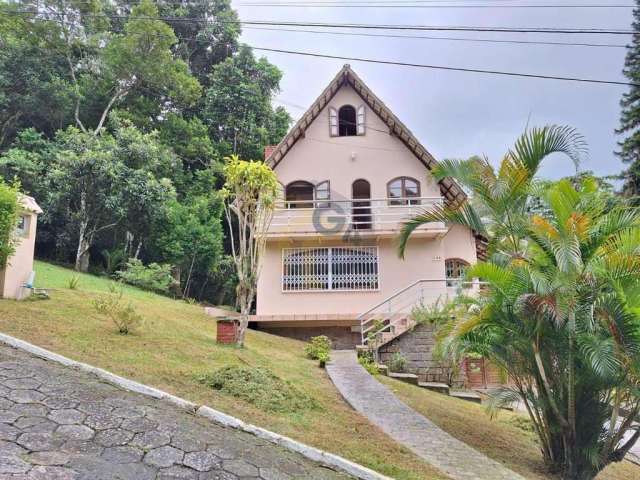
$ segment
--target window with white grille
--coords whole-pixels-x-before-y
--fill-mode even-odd
[[[283,250],[283,260],[282,287],[284,291],[301,291],[320,290],[324,291],[357,290],[378,290],[378,251],[377,247],[366,246],[364,247],[293,248]]]

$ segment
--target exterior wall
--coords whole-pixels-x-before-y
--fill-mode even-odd
[[[282,292],[282,248],[313,246],[348,246],[348,244],[337,242],[329,242],[319,245],[317,241],[277,243],[273,242],[269,243],[263,257],[263,263],[258,285],[257,315],[287,315],[320,313],[325,314],[347,314],[354,316],[364,312],[402,288],[419,279],[444,279],[443,242],[439,239],[429,239],[418,238],[410,240],[404,260],[398,257],[395,239],[382,239],[378,241],[362,241],[362,245],[378,245],[379,270],[378,268],[379,286],[378,291],[354,291]],[[446,292],[434,291],[434,295]]]
[[[33,271],[33,263],[36,233],[37,223],[37,214],[30,212],[22,212],[21,215],[28,215],[28,230],[26,236],[21,237],[20,243],[16,246],[16,250],[13,256],[9,258],[6,268],[0,271],[0,296],[3,298],[10,298],[19,299],[23,298],[27,295],[28,291],[20,286],[26,282],[31,271]]]
[[[386,186],[389,181],[400,176],[411,176],[420,182],[422,197],[441,197],[439,187],[426,168],[406,147],[398,138],[387,133],[389,129],[376,114],[365,105],[365,114],[366,130],[363,136],[331,137],[329,133],[328,107],[333,107],[337,109],[346,104],[356,107],[365,104],[362,99],[349,85],[341,88],[305,132],[305,136],[295,144],[275,169],[278,179],[284,186],[296,180],[304,180],[315,184],[329,179],[333,201],[351,199],[351,184],[358,179],[366,179],[371,185],[371,198],[387,198]]]
[[[360,333],[352,331],[350,327],[331,326],[319,327],[271,327],[266,324],[258,324],[257,329],[269,333],[299,340],[306,341],[315,336],[324,335],[330,338],[334,349],[352,349],[361,342]]]
[[[452,225],[443,240],[444,250],[444,259],[457,258],[463,260],[472,265],[476,263],[477,261],[475,242],[475,238],[470,230],[460,225]]]
[[[406,361],[405,372],[418,375],[420,381],[433,382],[449,383],[449,370],[433,358],[433,351],[435,347],[434,327],[431,325],[422,324],[415,327],[415,328],[399,336],[380,348],[379,353],[380,362],[388,366],[394,354],[399,353],[405,357]],[[464,384],[464,379],[461,377],[455,380],[456,386]]]
[[[355,180],[364,179],[370,183],[371,199],[387,198],[387,182],[401,176],[414,177],[420,184],[420,196],[441,199],[440,188],[427,169],[397,137],[389,134],[389,128],[349,85],[342,87],[276,167],[275,172],[283,187],[294,181],[303,180],[316,184],[329,180],[332,200],[349,200],[352,196],[351,186]],[[399,290],[419,279],[443,280],[445,276],[444,262],[446,258],[459,258],[475,263],[475,242],[470,232],[462,228],[453,228],[442,238],[413,238],[409,241],[404,261],[397,256],[397,238],[379,237],[363,232],[356,245],[377,245],[379,262],[379,289],[375,291],[352,291],[282,292],[282,252],[283,248],[308,247],[338,247],[355,245],[341,239],[333,239],[320,235],[303,240],[279,237],[269,239],[263,258],[257,291],[256,312],[258,316],[331,314],[344,315],[344,320],[353,319]],[[337,109],[346,104],[365,107],[366,134],[359,136],[331,137],[329,127],[329,107]],[[443,285],[434,287],[433,299],[447,292]],[[259,328],[267,328],[267,322],[258,322]],[[296,328],[273,325],[269,328]],[[334,325],[346,325],[342,320]]]

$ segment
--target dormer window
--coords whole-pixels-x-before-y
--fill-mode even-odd
[[[356,108],[350,105],[344,105],[337,109],[329,106],[329,118],[330,136],[341,136],[339,137],[361,135],[365,135],[365,109],[364,104]]]
[[[355,108],[349,105],[345,105],[340,108],[338,113],[339,121],[339,136],[355,136],[357,132],[356,125],[356,112]]]

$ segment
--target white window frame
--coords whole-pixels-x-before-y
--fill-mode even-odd
[[[455,268],[461,273],[470,267],[470,265],[467,261],[457,257],[453,257],[445,259],[445,275],[447,287],[457,287],[462,285],[465,278],[464,273],[456,277],[449,275],[449,267],[448,263],[451,262],[455,264]],[[462,272],[459,271],[462,270]]]
[[[331,247],[308,247],[286,248],[282,248],[281,269],[281,289],[282,293],[327,292],[376,292],[380,290],[380,265],[379,250],[377,246],[333,246]],[[337,281],[334,281],[334,267],[333,259],[337,253],[339,256],[341,250],[353,250],[366,252],[375,255],[375,264],[370,264],[369,267],[373,267],[374,273],[368,272],[359,272],[369,276],[375,274],[374,287],[369,286],[373,280],[365,278],[355,278],[351,284],[361,284],[358,286],[353,286],[345,288],[336,288]],[[285,282],[285,261],[288,252],[301,253],[312,251],[326,251],[326,263],[309,263],[305,265],[316,270],[316,273],[312,273],[311,277],[317,276],[316,284],[326,283],[327,287],[309,288],[286,288],[292,282]],[[357,267],[366,269],[364,262]],[[304,261],[299,267],[305,267]],[[345,283],[344,279],[341,283]]]
[[[16,226],[16,232],[17,236],[23,237],[27,237],[29,233],[30,223],[30,219],[28,215],[20,214],[18,216],[18,223]]]

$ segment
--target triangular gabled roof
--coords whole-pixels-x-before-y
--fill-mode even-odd
[[[270,153],[264,161],[274,169],[282,161],[288,152],[300,138],[304,137],[305,131],[333,98],[342,86],[349,85],[354,89],[368,106],[372,110],[389,126],[389,133],[400,139],[411,152],[430,170],[437,164],[436,160],[414,135],[372,91],[351,68],[349,64],[345,64],[330,83],[282,140]],[[451,178],[447,177],[439,181],[440,191],[446,202],[450,204],[456,204],[466,199],[466,195],[460,186]],[[476,244],[478,258],[484,258],[486,254],[486,240],[476,234]]]
[[[348,84],[358,93],[363,100],[389,127],[389,133],[399,138],[430,171],[437,162],[435,159],[413,134],[373,92],[367,86],[347,63],[340,71],[310,107],[266,159],[266,163],[274,168],[281,162],[288,152],[299,139],[304,136],[305,131],[317,117],[323,109],[332,99],[342,86]],[[445,178],[439,182],[441,193],[448,202],[454,203],[465,199],[466,195],[462,189],[453,179]]]

